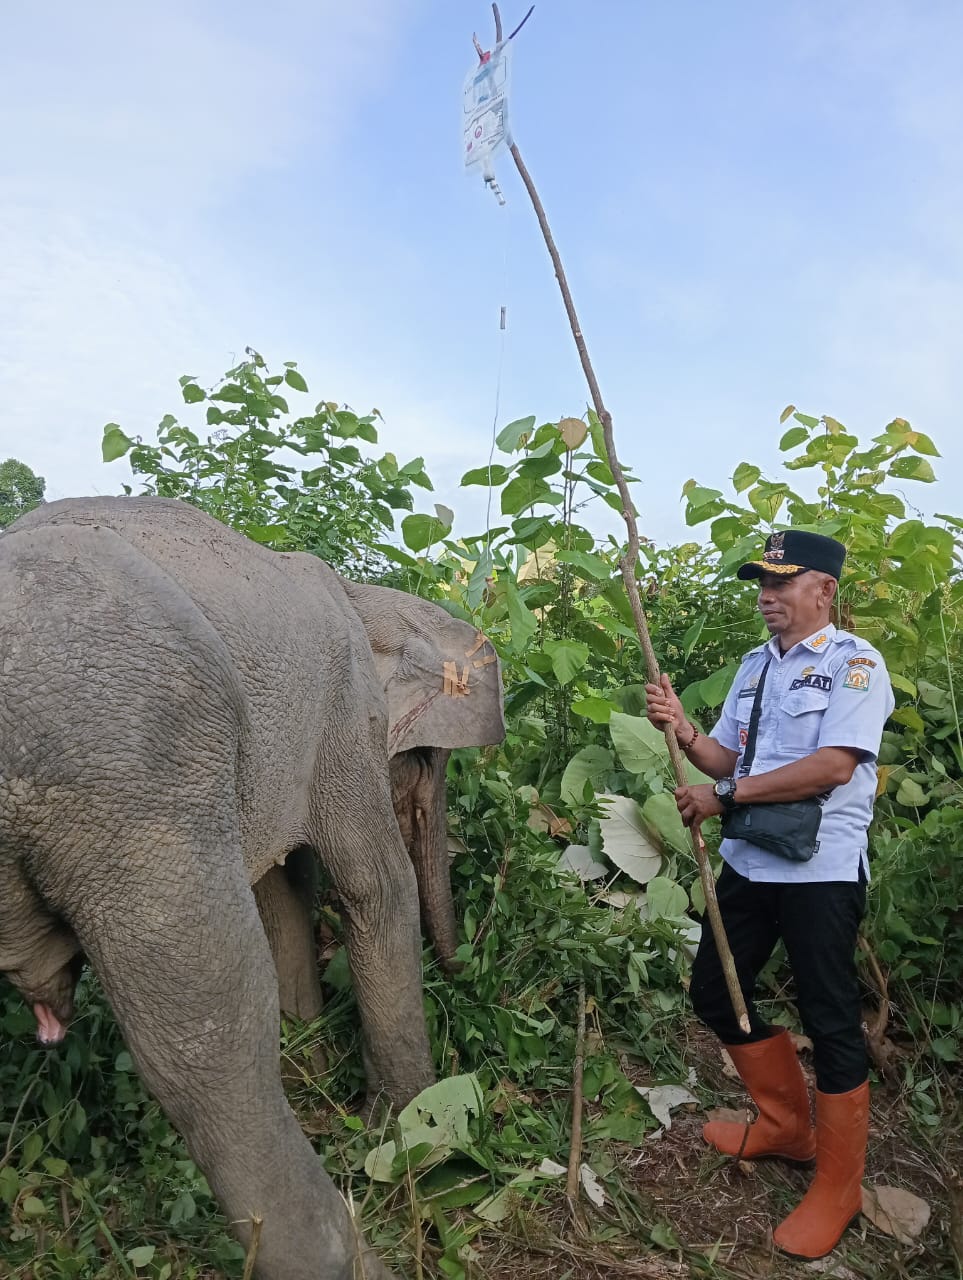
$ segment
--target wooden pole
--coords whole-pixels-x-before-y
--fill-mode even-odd
[[[627,552],[620,560],[620,567],[645,661],[649,682],[660,684],[661,672],[652,642],[639,590],[636,570],[639,562],[639,535],[635,511],[616,449],[611,416],[605,406],[571,294],[561,258],[535,185],[523,161],[517,145],[511,144],[511,155],[531,201],[552,262],[594,409],[601,424],[608,462],[623,504],[622,512],[628,535]],[[734,1012],[741,1030],[748,1035],[751,1026],[718,904],[714,879],[703,839],[698,828],[689,828],[689,834],[703,889],[709,919]],[[672,723],[665,725],[665,738],[677,786],[687,785],[685,763]],[[498,3],[492,3],[497,42],[501,40],[502,26]]]

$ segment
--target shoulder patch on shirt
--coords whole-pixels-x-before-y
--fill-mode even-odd
[[[848,660],[848,667],[866,666],[871,668],[875,668],[877,664],[876,661],[870,658],[862,656],[858,656]]]
[[[867,691],[870,685],[871,673],[862,665],[851,666],[844,682],[843,687],[860,691]]]
[[[812,673],[812,668],[806,668],[801,677],[793,680],[790,685],[790,692],[802,688],[812,688],[827,692],[831,691],[833,682],[831,676]]]

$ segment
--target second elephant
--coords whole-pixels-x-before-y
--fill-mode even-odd
[[[449,870],[446,771],[450,748],[424,747],[402,751],[389,761],[392,803],[401,833],[415,870],[422,921],[440,964],[448,972],[453,971],[457,936]],[[322,995],[316,955],[314,908],[318,880],[313,852],[306,848],[293,851],[282,866],[274,866],[254,884],[255,897],[277,970],[281,1013],[306,1021],[313,1021],[322,1013]],[[313,1054],[314,1070],[323,1070],[324,1054]]]

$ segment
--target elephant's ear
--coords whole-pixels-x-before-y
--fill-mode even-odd
[[[389,755],[420,746],[453,748],[501,742],[505,732],[500,664],[491,642],[471,625],[452,617],[438,605],[394,589],[364,585],[341,580],[347,597],[365,627],[388,703],[389,721]]]

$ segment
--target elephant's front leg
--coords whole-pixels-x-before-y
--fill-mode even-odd
[[[392,808],[386,759],[363,757],[352,766],[350,777],[365,780],[366,792],[338,796],[341,807],[320,821],[316,840],[344,909],[348,956],[363,1027],[369,1090],[374,1096],[383,1091],[392,1104],[399,1108],[434,1080],[423,1007],[419,906],[416,878]]]
[[[263,1219],[254,1275],[260,1280],[351,1280],[358,1251],[356,1230],[341,1197],[300,1128],[284,1097],[279,1074],[277,985],[271,955],[242,866],[240,850],[200,839],[178,847],[149,830],[132,846],[112,850],[115,864],[126,873],[111,880],[88,877],[71,892],[70,918],[105,989],[141,1075],[182,1135],[243,1244],[249,1245],[253,1218]],[[386,1280],[389,1274],[375,1258],[365,1256],[364,1275]]]

